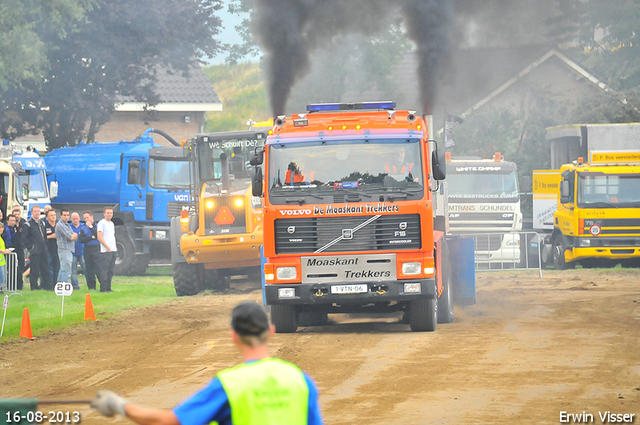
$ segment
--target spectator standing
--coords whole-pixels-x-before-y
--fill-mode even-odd
[[[60,264],[58,254],[58,248],[55,231],[57,220],[57,215],[54,209],[49,209],[46,213],[44,224],[45,234],[51,272],[51,279],[52,285],[50,289],[52,290],[57,280],[60,268]]]
[[[84,246],[83,252],[85,265],[85,276],[87,284],[87,288],[93,290],[97,289],[96,282],[96,277],[100,278],[100,255],[101,257],[100,248],[101,245],[97,238],[97,227],[94,221],[93,213],[89,211],[85,211],[83,214],[83,218],[85,223],[79,236],[79,240]],[[101,282],[101,286],[106,288],[106,284]]]
[[[79,284],[78,279],[77,268],[79,264],[84,275],[86,276],[86,268],[84,258],[84,244],[80,240],[80,236],[83,232],[85,225],[80,222],[80,215],[76,212],[71,213],[71,230],[78,235],[75,243],[75,247],[71,269],[71,282],[75,289],[79,289]]]
[[[98,240],[101,244],[100,249],[101,254],[100,279],[100,292],[112,292],[111,285],[117,252],[115,233],[115,226],[111,219],[113,216],[113,208],[106,207],[104,210],[104,219],[100,220],[97,227]]]
[[[73,256],[75,249],[75,241],[77,240],[78,236],[72,229],[68,223],[70,216],[70,211],[62,208],[60,220],[57,221],[55,230],[60,266],[59,273],[57,277],[57,282],[71,282],[71,269],[73,261]],[[74,289],[79,289],[79,286],[74,285]]]
[[[30,251],[29,255],[30,271],[29,277],[31,290],[40,290],[38,289],[48,290],[53,288],[52,282],[51,267],[49,262],[47,244],[45,234],[44,224],[41,219],[41,207],[35,204],[31,209],[32,216],[27,223],[28,227],[26,234],[27,246]]]
[[[7,291],[6,278],[6,260],[4,254],[8,254],[12,252],[12,249],[8,249],[5,247],[4,238],[0,238],[0,292]],[[0,231],[4,237],[4,232],[5,228],[4,224],[0,221]]]
[[[25,271],[25,249],[28,244],[27,239],[27,234],[28,228],[26,220],[21,217],[23,210],[22,206],[18,205],[14,205],[12,209],[12,213],[16,218],[16,229],[17,236],[16,251],[18,263],[18,288],[23,289],[23,274]]]
[[[10,214],[7,218],[7,222],[4,231],[2,232],[2,236],[6,249],[11,248],[14,253],[21,247],[21,243],[19,239],[19,235],[17,232],[16,217]],[[5,266],[7,277],[13,278],[15,272],[15,285],[18,290],[22,290],[22,280],[19,271],[17,261],[17,255],[14,261],[16,261],[14,267],[6,268],[6,256],[5,259]]]

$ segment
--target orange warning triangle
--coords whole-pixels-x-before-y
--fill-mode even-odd
[[[223,225],[232,224],[235,220],[235,218],[227,206],[222,206],[219,210],[215,218],[214,217],[214,222],[218,225]]]

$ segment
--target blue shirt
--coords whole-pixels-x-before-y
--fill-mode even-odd
[[[213,421],[217,422],[221,425],[232,425],[231,416],[231,410],[228,398],[220,380],[216,377],[204,388],[176,407],[173,411],[182,425],[203,425],[208,424]],[[308,425],[322,425],[322,421],[319,410],[317,399],[318,393],[314,383],[307,375],[303,373],[306,382],[309,389],[308,420]]]
[[[75,250],[74,255],[79,256],[83,256],[84,244],[79,242],[78,243],[78,239],[76,239],[75,244]],[[85,227],[84,223],[79,223],[79,227],[76,227],[72,224],[70,225],[71,229],[74,233],[79,234],[83,231],[83,227]]]

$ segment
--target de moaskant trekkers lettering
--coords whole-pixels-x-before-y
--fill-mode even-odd
[[[309,208],[305,209],[287,210],[279,210],[280,215],[285,216],[324,215],[345,215],[356,214],[387,213],[398,212],[399,208],[398,205],[388,205],[384,203],[379,203],[374,205],[370,204],[355,206],[334,207],[333,205],[329,205],[323,208],[323,207],[314,206],[313,210]]]

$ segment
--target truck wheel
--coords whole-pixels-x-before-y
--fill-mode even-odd
[[[553,242],[552,255],[553,259],[553,263],[556,270],[561,270],[570,269],[575,267],[575,263],[567,263],[565,260],[565,247],[562,240],[562,235],[557,235]]]
[[[116,259],[114,270],[114,275],[134,275],[133,271],[134,269],[135,258],[136,258],[134,245],[126,229],[122,226],[116,226],[116,230],[115,234],[116,238],[116,244],[117,248]]]
[[[200,269],[203,265],[199,264],[178,263],[173,265],[173,277],[175,289],[178,296],[191,296],[197,294],[203,290],[203,277]]]
[[[432,299],[423,299],[411,301],[409,308],[409,324],[412,331],[435,331],[438,320],[438,301],[436,297]]]
[[[443,285],[443,291],[438,300],[438,323],[450,323],[454,321],[453,300],[453,294],[452,287],[453,283],[452,270],[449,255],[448,248],[445,244],[444,248],[442,261],[443,263],[442,277]]]
[[[276,329],[276,333],[295,333],[298,327],[297,314],[295,307],[291,305],[271,305],[271,320]]]

